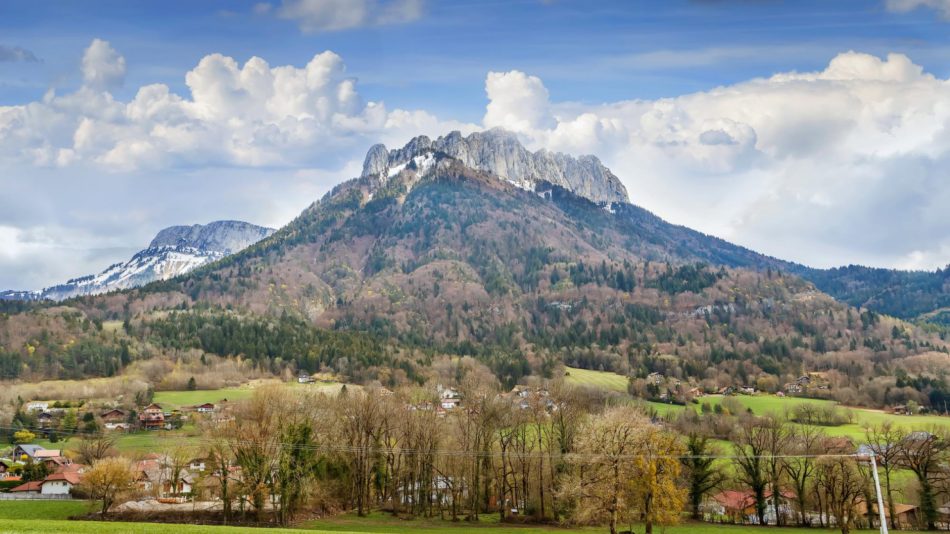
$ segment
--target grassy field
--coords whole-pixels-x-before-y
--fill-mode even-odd
[[[0,520],[15,519],[67,519],[72,516],[87,514],[90,510],[91,502],[75,500],[77,501],[0,501]]]
[[[81,521],[69,521],[69,517],[88,513],[90,503],[82,501],[0,501],[0,533],[45,533],[162,534],[234,534],[251,530],[262,533],[275,534],[301,533],[316,534],[329,532],[359,534],[379,533],[445,532],[455,534],[513,534],[598,533],[607,532],[603,527],[569,528],[565,527],[500,524],[494,514],[486,515],[478,523],[445,521],[437,519],[399,519],[383,513],[374,513],[362,518],[349,514],[326,519],[306,522],[292,529],[250,529],[238,527],[208,526],[169,524]],[[776,529],[744,526],[712,525],[701,523],[689,523],[656,531],[671,534],[764,534]],[[826,531],[815,528],[807,529],[781,528],[783,534],[813,534]],[[642,532],[642,527],[635,527],[634,532]]]
[[[208,403],[219,403],[225,399],[230,402],[242,400],[250,398],[254,391],[254,387],[236,387],[211,390],[177,391],[156,391],[152,400],[159,404],[165,409],[176,409]]]
[[[863,438],[865,427],[886,421],[890,421],[909,430],[926,430],[935,426],[944,426],[950,428],[950,417],[934,415],[916,415],[912,416],[896,415],[868,409],[849,407],[840,407],[854,414],[854,423],[837,426],[822,427],[827,434],[833,436],[844,436],[859,440]],[[834,401],[793,397],[780,397],[773,395],[758,394],[758,395],[739,395],[732,398],[757,415],[774,414],[782,414],[802,404],[831,405]],[[615,373],[589,370],[567,367],[566,379],[568,383],[597,387],[611,391],[627,391],[627,378]],[[685,406],[653,402],[646,403],[662,416],[678,413],[688,408],[699,410],[701,405],[693,404]],[[699,398],[700,403],[708,403],[713,407],[721,403],[725,397],[715,395]]]
[[[589,370],[577,368],[566,367],[566,382],[571,384],[597,387],[612,391],[627,392],[628,378],[615,373]]]

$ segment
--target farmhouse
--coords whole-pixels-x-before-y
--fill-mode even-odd
[[[100,416],[106,429],[111,430],[129,430],[128,415],[125,411],[119,409],[113,409],[101,414]]]
[[[69,460],[63,456],[62,451],[58,449],[50,450],[43,449],[36,452],[33,457],[34,461],[43,463],[51,470],[55,470],[61,466],[69,464]]]
[[[0,458],[0,480],[3,480],[7,478],[11,468],[12,468],[15,463],[13,460],[5,458]]]
[[[901,529],[911,529],[919,525],[917,510],[917,506],[901,503],[894,503],[895,520],[893,523]],[[865,516],[868,515],[867,504],[862,500],[858,505],[858,513]],[[878,511],[877,504],[872,502],[871,509],[871,514],[877,517]],[[884,511],[885,518],[889,521],[891,517],[889,507],[885,504]]]
[[[42,411],[44,412],[49,410],[49,403],[47,402],[34,401],[26,404],[24,409],[28,412]]]
[[[162,407],[156,403],[152,403],[143,410],[139,417],[140,423],[145,430],[154,430],[164,428],[165,424],[165,416]]]
[[[48,429],[52,427],[54,420],[53,415],[49,412],[41,412],[37,417],[37,423],[41,429]]]
[[[44,495],[69,495],[71,491],[80,481],[80,475],[75,472],[67,471],[65,472],[55,473],[48,476],[41,482],[41,489],[40,493]]]
[[[10,489],[10,493],[31,494],[40,494],[43,481],[30,481]]]
[[[205,403],[194,407],[195,411],[199,413],[213,413],[216,408],[215,404],[211,403]]]
[[[22,444],[15,447],[13,453],[13,457],[17,459],[22,458],[24,455],[30,459],[34,459],[37,452],[45,449],[41,446],[32,444]]]
[[[711,520],[726,518],[732,522],[754,524],[758,522],[756,514],[754,494],[748,490],[724,490],[709,497],[704,504],[706,519]],[[795,496],[790,492],[782,491],[779,497],[779,506],[778,513],[790,518],[793,510],[791,504]],[[766,497],[768,501],[764,516],[766,524],[773,524],[777,522],[776,511],[771,498],[771,491],[766,491]]]

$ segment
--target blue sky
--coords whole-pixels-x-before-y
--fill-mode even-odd
[[[484,109],[484,92],[481,85],[486,72],[518,69],[541,77],[555,99],[596,103],[623,99],[670,97],[782,71],[821,69],[834,54],[851,49],[876,54],[902,51],[939,78],[950,75],[950,27],[930,8],[895,14],[875,0],[797,1],[744,0],[591,2],[559,0],[461,0],[425,3],[423,16],[409,23],[363,27],[339,31],[305,33],[296,29],[294,21],[254,13],[257,2],[187,1],[149,2],[5,2],[0,8],[0,42],[32,50],[43,63],[0,63],[0,104],[15,104],[40,97],[50,85],[68,87],[79,85],[75,65],[91,38],[104,38],[124,54],[129,64],[126,89],[115,96],[129,96],[137,86],[161,81],[180,93],[186,91],[181,75],[207,53],[218,52],[243,61],[257,54],[273,64],[303,64],[318,51],[332,50],[345,58],[349,73],[359,79],[364,96],[403,108],[423,108],[465,120],[478,120]]]
[[[142,246],[163,226],[229,217],[278,226],[354,171],[371,142],[403,143],[413,135],[501,126],[514,130],[529,147],[597,154],[624,180],[634,201],[669,219],[778,256],[820,266],[854,263],[929,269],[950,263],[950,222],[938,202],[950,197],[950,181],[941,173],[950,152],[945,90],[950,73],[950,0],[782,1],[729,0],[608,2],[464,0],[272,0],[268,2],[5,2],[0,5],[0,144],[0,186],[13,193],[0,206],[0,287],[34,287],[96,270]],[[274,73],[286,66],[304,77],[305,65],[325,50],[327,90],[310,88],[297,95],[311,104],[330,95],[330,110],[315,119],[306,106],[274,111],[275,99],[254,100],[237,80],[248,59],[259,56]],[[130,110],[143,87],[164,86],[162,112],[147,116]],[[730,141],[716,148],[697,140],[710,129]],[[268,90],[293,100],[295,87],[271,80]],[[159,143],[155,128],[175,132]],[[174,141],[189,134],[192,150]],[[334,100],[345,89],[357,96]],[[17,202],[32,199],[31,210]],[[268,107],[263,115],[246,110]]]

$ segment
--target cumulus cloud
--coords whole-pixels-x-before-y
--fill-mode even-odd
[[[236,59],[218,54],[207,55],[184,77],[190,95],[178,95],[162,83],[140,87],[129,102],[116,101],[108,89],[121,85],[126,69],[124,58],[105,41],[95,39],[84,54],[81,67],[84,85],[74,93],[60,95],[50,92],[42,101],[0,108],[0,159],[53,167],[92,164],[114,171],[202,165],[265,166],[341,165],[333,158],[348,157],[376,140],[401,140],[418,132],[439,133],[448,128],[467,126],[449,122],[444,123],[424,111],[388,110],[382,102],[365,101],[358,92],[355,78],[349,77],[342,59],[331,51],[316,54],[305,66],[272,66],[257,56],[241,64]]]
[[[407,23],[418,19],[422,16],[424,7],[422,0],[282,0],[282,4],[275,9],[268,3],[256,4],[255,10],[259,15],[273,12],[280,18],[296,21],[303,32],[310,33],[345,30],[360,27]]]
[[[31,62],[35,63],[40,61],[38,57],[31,51],[20,47],[12,47],[0,45],[0,62]]]
[[[489,102],[484,125],[510,127],[533,147],[599,155],[625,182],[633,201],[674,221],[722,236],[768,253],[822,267],[852,262],[932,269],[950,262],[950,221],[943,208],[950,200],[950,186],[944,172],[950,162],[950,82],[930,75],[904,55],[891,54],[884,58],[850,51],[833,58],[825,69],[815,72],[788,72],[673,98],[623,101],[596,105],[552,101],[541,80],[517,71],[489,74],[485,82]]]
[[[203,57],[184,77],[186,91],[176,93],[163,83],[138,87],[130,99],[117,99],[110,91],[122,83],[127,65],[121,55],[104,41],[95,40],[82,58],[83,85],[70,93],[48,92],[42,99],[0,109],[0,241],[0,288],[40,286],[90,272],[126,257],[130,245],[143,245],[163,226],[234,217],[275,226],[284,223],[337,182],[356,174],[368,146],[378,141],[396,147],[414,135],[500,126],[515,131],[529,147],[599,155],[625,183],[633,201],[671,220],[780,257],[820,266],[854,263],[930,269],[950,262],[950,182],[950,82],[928,73],[904,55],[875,56],[854,52],[841,53],[816,72],[785,72],[673,98],[609,102],[595,105],[555,100],[539,77],[517,71],[488,73],[484,84],[488,100],[482,126],[443,120],[423,110],[390,109],[382,102],[364,99],[341,57],[330,51],[317,54],[304,65],[272,65],[257,56],[243,62],[217,53]],[[100,262],[92,270],[73,260],[77,255]],[[110,252],[81,254],[97,245]]]
[[[905,13],[922,7],[931,9],[937,12],[943,19],[950,20],[950,0],[886,0],[885,4],[888,10],[900,13]]]
[[[271,65],[257,56],[242,62],[217,53],[206,56],[184,76],[185,93],[179,94],[163,83],[138,87],[129,99],[117,99],[110,91],[122,84],[127,63],[109,43],[95,39],[86,51],[79,67],[84,83],[73,92],[48,91],[40,100],[0,108],[0,215],[0,284],[0,288],[35,288],[96,271],[146,245],[160,228],[174,224],[206,223],[212,220],[237,218],[273,226],[281,226],[337,183],[358,174],[366,149],[376,141],[396,146],[419,134],[438,135],[454,129],[472,131],[477,125],[442,120],[423,110],[390,109],[382,102],[364,100],[339,55],[322,51],[304,65]]]
[[[126,72],[125,58],[118,53],[106,40],[94,39],[90,45],[85,51],[82,60],[82,72],[84,83],[89,87],[95,89],[109,89],[119,87],[123,84]]]

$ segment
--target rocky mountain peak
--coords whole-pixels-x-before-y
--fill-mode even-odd
[[[232,254],[272,234],[275,230],[240,221],[217,221],[204,225],[198,224],[187,226],[173,226],[161,230],[151,242],[148,248],[153,248],[169,246],[176,247],[188,247],[207,252],[217,252],[225,254]]]
[[[389,150],[383,145],[374,145],[368,153],[364,162],[362,176],[386,176],[390,169],[406,163],[425,152],[436,151],[457,159],[469,167],[496,175],[526,189],[535,190],[539,183],[548,182],[565,188],[578,195],[598,203],[629,202],[627,191],[619,179],[594,156],[587,155],[576,158],[570,155],[542,150],[531,152],[524,147],[514,133],[501,129],[494,129],[463,136],[459,131],[454,131],[433,141],[426,136],[415,137],[401,149]]]

